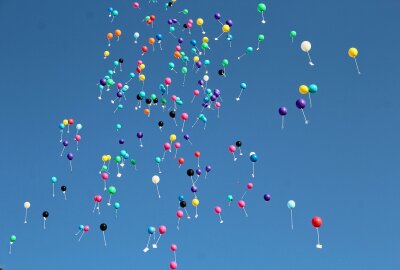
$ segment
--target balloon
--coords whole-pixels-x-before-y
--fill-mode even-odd
[[[296,31],[291,31],[290,34],[291,40],[292,38],[292,44],[293,42],[293,41],[297,34]]]
[[[312,224],[315,228],[319,228],[322,224],[322,219],[318,216],[316,216],[312,218]]]
[[[318,88],[316,84],[312,84],[308,86],[310,94],[311,93],[316,93],[318,90]]]
[[[139,3],[138,2],[134,2],[133,5],[134,8],[139,8]]]
[[[31,205],[30,202],[25,202],[24,204],[24,208],[27,209],[29,209]]]
[[[12,243],[16,241],[17,237],[15,235],[11,235],[10,238],[10,242]]]
[[[160,180],[159,176],[155,175],[152,177],[152,180],[153,184],[157,184],[161,181]]]
[[[170,269],[173,270],[177,269],[177,265],[178,266],[176,261],[172,261],[171,263],[170,261]]]
[[[299,92],[302,94],[306,94],[309,93],[309,88],[305,85],[301,85],[299,88]]]
[[[192,201],[192,205],[196,207],[199,205],[199,200],[196,198],[195,197]]]
[[[284,117],[287,113],[288,111],[286,107],[280,107],[278,111],[279,113],[282,117],[282,122],[281,127],[283,130],[284,126]]]
[[[358,55],[358,50],[355,48],[353,47],[349,49],[348,52],[349,57],[354,58],[356,67],[359,75],[360,74],[362,73],[360,72],[356,58]]]
[[[222,65],[225,69],[229,64],[229,63],[228,59],[223,59],[222,61]]]
[[[308,41],[303,41],[301,44],[301,49],[305,52],[309,52],[311,49],[311,43]]]
[[[269,194],[265,194],[263,197],[265,201],[270,201],[271,197]]]
[[[106,59],[110,54],[110,52],[108,51],[104,51],[103,56],[104,54],[104,59]]]
[[[116,188],[114,186],[110,186],[107,191],[109,191],[107,192],[111,195],[114,195],[116,192]]]
[[[294,209],[296,205],[295,201],[293,200],[289,200],[287,204],[287,207],[290,209]]]
[[[262,16],[262,21],[261,21],[264,25],[266,22],[264,17],[264,13],[266,10],[266,5],[264,3],[260,3],[257,5],[257,9],[259,13],[260,12]]]

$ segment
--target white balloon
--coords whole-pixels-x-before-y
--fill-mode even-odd
[[[25,202],[24,205],[25,210],[26,209],[30,208],[31,205],[30,202]]]
[[[77,124],[76,127],[77,130],[81,130],[83,128],[82,124]]]
[[[309,52],[311,49],[311,43],[308,41],[303,41],[301,44],[301,49],[305,52]]]
[[[158,184],[160,181],[160,177],[158,175],[154,175],[152,178],[153,185],[154,184]]]
[[[137,32],[134,33],[134,38],[139,38],[140,34]]]
[[[208,75],[204,75],[203,78],[203,80],[207,82],[209,80],[209,76]]]

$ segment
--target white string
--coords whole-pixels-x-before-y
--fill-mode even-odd
[[[358,64],[356,58],[354,58],[356,66],[358,73],[358,74],[362,74],[361,73],[359,70]]]
[[[104,245],[107,246],[106,242],[105,233],[103,230],[103,235]]]
[[[244,207],[243,208],[244,212],[246,216],[247,218],[248,216],[248,215]]]
[[[82,233],[78,240],[79,243],[81,239],[85,232],[86,231],[82,231]]]
[[[158,184],[156,184],[157,194],[158,192],[158,197],[161,198],[159,191]]]
[[[26,208],[25,217],[24,223],[27,223],[27,213],[28,209],[26,207],[25,210]]]
[[[305,113],[303,109],[301,109],[302,112],[305,120],[305,124],[308,124],[309,123],[306,117]]]
[[[309,59],[309,64],[312,66],[314,66],[314,64],[311,59],[309,52],[307,50],[307,54]]]
[[[293,230],[294,229],[293,226],[293,216],[292,209],[290,209],[291,219],[291,229]]]
[[[312,108],[312,101],[310,92],[308,92],[309,100],[310,104],[310,108]]]

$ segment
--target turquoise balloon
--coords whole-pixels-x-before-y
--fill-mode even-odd
[[[114,74],[113,70],[109,70],[106,72],[110,75],[113,75]]]
[[[52,183],[56,183],[57,181],[57,177],[53,177],[55,176],[51,177],[51,181]]]
[[[205,93],[208,95],[208,94],[212,93],[211,89],[206,89]]]
[[[140,97],[143,98],[147,95],[146,94],[144,91],[140,91],[139,94]]]
[[[253,48],[251,47],[247,47],[246,50],[247,53],[249,53],[253,52]]]
[[[318,88],[316,84],[313,84],[309,85],[309,92],[312,93],[316,93],[318,90]]]
[[[228,201],[233,201],[233,196],[232,195],[228,195],[227,197]]]
[[[121,104],[120,104],[116,107],[119,109],[123,109],[123,105]]]
[[[169,62],[169,64],[168,64],[170,69],[174,69],[175,66],[173,62]]]
[[[240,86],[240,88],[244,90],[244,89],[248,88],[247,87],[246,83],[241,83]]]
[[[157,156],[155,159],[155,161],[157,164],[161,163],[161,158]]]
[[[171,26],[170,26],[169,30],[170,32],[174,32],[175,31],[175,27]]]
[[[107,75],[103,78],[107,81],[109,78],[110,80],[110,76]]]
[[[135,77],[135,73],[131,73],[129,74],[130,78],[134,78]]]
[[[114,204],[114,208],[117,209],[121,208],[120,207],[120,203],[119,202],[115,202]]]
[[[181,100],[176,100],[176,102],[178,105],[182,105],[183,103],[183,101]]]
[[[197,52],[196,48],[192,47],[194,48],[191,48],[191,52],[194,54],[197,54]]]
[[[122,128],[122,125],[120,124],[116,124],[117,131],[118,130]]]
[[[296,205],[295,201],[291,200],[289,200],[287,204],[287,207],[290,209],[294,209]]]
[[[204,60],[204,65],[206,65],[206,66],[210,64],[211,63],[210,60],[206,59],[208,60]]]
[[[154,234],[156,230],[155,227],[150,226],[149,228],[148,226],[148,233],[150,234]]]
[[[121,150],[120,153],[121,156],[124,156],[128,153],[124,150]]]
[[[114,61],[113,64],[116,68],[119,64],[119,62],[118,61]]]
[[[118,16],[119,14],[120,13],[116,10],[113,10],[112,13],[113,16]]]

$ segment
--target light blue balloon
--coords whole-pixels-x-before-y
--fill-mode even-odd
[[[162,163],[161,162],[161,158],[157,156],[155,159],[155,162],[158,164]]]
[[[210,99],[207,95],[206,97],[204,97],[203,101],[205,102],[203,103],[207,103],[211,100]]]
[[[124,158],[125,159],[129,159],[129,154],[127,153],[123,156]]]
[[[79,225],[79,230],[83,230],[84,229],[84,225]]]
[[[208,60],[204,60],[204,65],[209,65],[210,64],[210,60],[206,59]]]
[[[193,54],[197,54],[197,52],[196,48],[193,47],[192,46],[191,51]]]
[[[61,124],[60,122],[59,127],[62,131],[65,127],[66,126],[62,123]]]
[[[130,78],[134,78],[135,77],[135,73],[131,73],[129,74]]]
[[[174,32],[175,31],[175,27],[174,26],[170,26],[169,30],[170,32]]]
[[[313,84],[309,85],[309,92],[312,93],[316,93],[318,90],[318,88],[316,84]]]
[[[111,7],[109,7],[108,10],[109,12],[113,12],[114,9]]]
[[[57,178],[58,177],[52,176],[54,177],[50,177],[52,178],[50,179],[52,183],[56,183],[58,181]]]
[[[114,74],[113,70],[109,70],[106,72],[110,75],[113,75]],[[110,77],[109,76],[109,78],[110,78]]]
[[[110,78],[111,77],[107,75],[103,78],[106,80],[109,80]]]
[[[77,124],[76,127],[77,130],[81,130],[83,128],[82,124]]]
[[[234,40],[233,39],[233,36],[230,34],[227,35],[227,40],[230,41]]]
[[[122,91],[126,91],[130,88],[129,87],[128,85],[124,85],[122,89]]]
[[[119,64],[119,62],[117,61],[113,61],[113,64],[116,68]]]
[[[291,200],[289,200],[287,204],[287,207],[290,209],[294,209],[296,205],[295,201]]]
[[[212,93],[211,89],[206,89],[205,93],[207,94],[207,95]]]
[[[122,108],[123,110],[123,105],[121,104],[120,104],[116,107],[121,110]]]
[[[114,204],[114,208],[117,209],[121,208],[120,207],[120,203],[119,202],[115,202]]]
[[[148,233],[150,234],[154,234],[155,230],[156,231],[155,227],[151,226],[149,227],[148,228]]]
[[[112,13],[113,16],[118,16],[119,14],[118,10],[113,10]]]
[[[117,131],[118,130],[122,128],[122,125],[120,124],[116,124]]]
[[[135,39],[139,38],[140,34],[137,32],[134,33],[134,37]]]
[[[240,88],[244,90],[244,89],[248,88],[247,87],[246,83],[241,83],[240,86]]]
[[[140,91],[139,94],[140,97],[143,98],[147,95],[146,94],[144,91]]]
[[[184,196],[183,195],[179,195],[178,199],[179,201],[183,201],[184,200]]]
[[[246,50],[247,53],[249,53],[253,52],[253,48],[251,47],[247,47]]]
[[[103,85],[99,85],[99,90],[103,90],[104,88],[104,86]]]
[[[121,156],[124,156],[128,153],[124,150],[121,150],[120,153]]]

